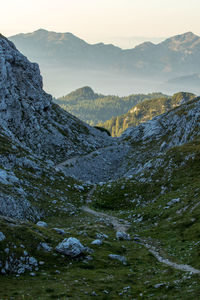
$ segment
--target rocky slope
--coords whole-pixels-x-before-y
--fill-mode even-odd
[[[162,161],[161,157],[165,157],[165,152],[172,147],[181,145],[190,142],[199,136],[200,118],[199,119],[200,110],[199,99],[198,97],[162,115],[158,116],[147,122],[141,124],[135,127],[131,127],[124,132],[121,137],[116,139],[117,146],[115,145],[107,148],[103,148],[84,157],[77,158],[72,162],[70,161],[66,169],[62,168],[65,174],[70,174],[81,180],[91,180],[94,182],[106,181],[112,179],[116,179],[125,176],[142,174],[147,169],[156,168],[156,164]]]
[[[19,142],[30,149],[36,154],[49,158],[57,160],[62,159],[76,153],[83,154],[107,143],[106,138],[95,130],[87,126],[77,119],[61,109],[52,102],[52,97],[44,92],[42,88],[42,78],[37,64],[31,63],[15,48],[14,44],[1,36],[0,42],[1,68],[0,97],[1,95],[0,112],[1,118],[0,125],[6,133],[15,138]]]
[[[68,113],[52,102],[52,97],[44,92],[42,88],[42,78],[37,64],[29,62],[16,48],[12,42],[1,36],[0,39],[0,126],[1,130],[0,139],[1,143],[0,148],[0,182],[1,186],[0,209],[1,214],[9,216],[21,218],[25,217],[34,218],[39,218],[40,214],[35,208],[31,206],[28,200],[34,193],[33,191],[25,192],[24,187],[28,185],[28,180],[20,177],[23,175],[22,168],[25,172],[30,169],[35,172],[35,177],[39,179],[43,173],[53,173],[47,169],[53,167],[54,163],[61,161],[75,155],[83,155],[105,145],[108,145],[113,142],[104,134],[86,125]],[[10,187],[11,192],[7,193]]]

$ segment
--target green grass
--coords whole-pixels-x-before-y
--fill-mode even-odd
[[[88,299],[93,298],[92,294],[95,292],[98,299],[127,299],[131,298],[156,299],[163,299],[164,294],[169,299],[175,299],[179,298],[184,299],[194,298],[199,294],[198,276],[193,276],[190,278],[182,272],[174,270],[161,264],[143,247],[131,241],[116,241],[113,229],[98,221],[91,216],[80,212],[79,217],[58,218],[54,217],[48,219],[49,229],[43,229],[36,230],[36,227],[30,224],[23,225],[8,232],[14,243],[23,243],[26,249],[31,250],[30,254],[44,261],[45,265],[40,268],[35,277],[31,277],[28,273],[19,277],[13,275],[1,276],[0,289],[1,299],[9,299],[13,297],[17,299]],[[40,234],[45,237],[45,241],[54,246],[64,238],[59,235],[52,232],[51,227],[56,225],[66,228],[69,232],[65,236],[74,236],[80,239],[83,244],[91,247],[95,251],[91,255],[94,259],[85,263],[83,259],[71,260],[47,253],[38,254],[36,248],[38,242],[43,239]],[[102,232],[110,236],[100,247],[89,245],[98,232]],[[127,265],[124,265],[117,261],[111,260],[107,257],[111,253],[123,255],[127,258]],[[165,283],[162,287],[156,289],[155,284]],[[80,230],[85,231],[87,236],[79,235]],[[59,275],[56,270],[60,270]],[[190,289],[187,288],[191,285]]]

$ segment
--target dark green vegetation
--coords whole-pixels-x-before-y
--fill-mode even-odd
[[[12,275],[1,277],[0,285],[1,299],[32,299],[92,299],[96,294],[98,299],[125,299],[141,297],[145,299],[161,299],[164,295],[169,299],[176,299],[180,297],[180,289],[182,289],[182,299],[188,299],[198,294],[199,288],[197,284],[198,280],[198,276],[193,276],[190,278],[186,278],[184,273],[166,267],[158,263],[154,257],[145,249],[141,246],[135,243],[126,241],[122,242],[116,241],[112,229],[104,225],[90,217],[85,215],[79,214],[79,220],[72,217],[66,218],[65,222],[61,221],[59,225],[68,229],[70,235],[77,236],[83,244],[89,245],[91,247],[90,243],[94,238],[99,229],[108,235],[109,239],[105,241],[101,247],[93,246],[94,254],[92,254],[93,260],[89,261],[81,259],[71,261],[65,258],[46,253],[40,253],[40,259],[46,262],[36,276],[32,277],[27,274],[17,277]],[[11,231],[10,237],[15,236],[26,248],[36,246],[39,241],[43,240],[42,235],[48,237],[47,241],[56,244],[61,238],[50,230],[45,229],[37,231],[29,225],[25,226],[21,225]],[[117,261],[109,260],[108,255],[111,253],[127,256],[127,266]],[[79,234],[79,231],[87,232],[88,236],[84,237]],[[48,219],[50,226],[54,225],[53,221]],[[19,238],[22,233],[26,240]],[[161,283],[161,287],[157,288],[154,286]],[[185,287],[191,285],[190,289]],[[56,224],[58,224],[58,219],[56,219]]]
[[[139,124],[147,121],[158,115],[162,114],[187,101],[192,100],[195,96],[194,94],[181,92],[175,94],[171,97],[161,97],[152,99],[148,99],[141,102],[137,104],[133,107],[126,113],[120,116],[114,117],[107,121],[103,123],[99,123],[99,125],[109,130],[112,134],[112,136],[120,136],[124,130],[130,127],[139,125]]]
[[[156,98],[167,97],[161,93],[143,94],[135,94],[125,97],[112,96],[112,95],[107,96],[95,93],[90,87],[83,87],[65,96],[58,99],[53,100],[58,104],[64,109],[76,116],[82,120],[92,125],[98,124],[100,122],[104,122],[114,116],[117,116],[125,113],[136,104],[145,100],[156,99]]]
[[[117,241],[112,227],[107,226],[99,220],[88,215],[78,212],[75,216],[63,215],[63,217],[53,216],[46,219],[50,228],[39,228],[31,224],[24,224],[12,226],[5,221],[1,221],[1,227],[11,241],[9,246],[14,252],[13,244],[25,246],[15,255],[22,256],[24,249],[30,249],[30,254],[37,257],[45,263],[36,274],[34,278],[27,274],[18,277],[11,275],[1,277],[0,286],[1,299],[9,299],[12,297],[19,299],[89,299],[96,295],[98,299],[123,299],[136,298],[140,297],[144,299],[180,299],[196,298],[199,294],[199,276],[195,275],[192,276],[180,271],[175,270],[157,262],[153,255],[147,251],[144,247],[132,241]],[[35,250],[39,242],[46,242],[54,247],[60,241],[65,237],[75,236],[85,245],[90,247],[95,251],[90,255],[93,259],[78,258],[74,260],[70,260],[55,253],[48,253]],[[108,235],[108,239],[104,241],[102,246],[93,246],[89,244],[96,238],[96,234],[102,232]],[[124,255],[127,259],[127,266],[121,263],[107,258],[110,253]],[[68,232],[63,236],[58,235],[51,228],[56,227],[63,228]],[[134,224],[130,231],[132,236],[136,233],[141,233],[140,226]],[[170,238],[166,248],[163,243],[158,244],[169,252]],[[171,249],[170,258],[176,261],[181,257],[175,258]],[[177,257],[184,251],[180,247]],[[124,216],[129,211],[124,211]],[[5,242],[2,247],[6,247]],[[157,240],[157,236],[153,242]]]

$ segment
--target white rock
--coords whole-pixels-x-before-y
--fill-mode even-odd
[[[44,228],[48,227],[47,223],[43,221],[39,221],[35,224],[40,227],[46,227]]]
[[[95,240],[90,243],[93,245],[98,245],[98,246],[102,245],[103,241],[102,243],[102,240],[98,239]]]
[[[56,248],[56,251],[60,253],[64,254],[73,258],[78,256],[84,253],[85,249],[85,248],[78,239],[72,237],[64,239],[61,243],[60,242]]]

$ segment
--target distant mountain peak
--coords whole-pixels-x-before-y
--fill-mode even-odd
[[[39,29],[33,32],[36,32],[34,33],[39,32],[49,32],[45,29],[41,28]]]
[[[147,42],[144,42],[138,45],[133,49],[136,49],[144,50],[157,46],[155,44],[149,41],[145,41]]]
[[[63,33],[59,32],[51,31],[46,30],[46,29],[41,28],[37,30],[32,32],[23,34],[23,33],[18,34],[14,36],[9,37],[10,40],[17,38],[33,39],[38,41],[43,40],[45,40],[49,42],[57,42],[66,41],[79,42],[83,44],[86,44],[86,42],[73,34],[69,32],[65,32]]]
[[[194,34],[194,33],[190,31],[185,33],[184,33],[179,36],[192,37],[198,37],[198,35]]]
[[[180,50],[184,50],[184,48],[193,48],[194,44],[196,45],[196,42],[200,41],[200,37],[192,32],[187,32],[182,34],[176,35],[167,39],[161,43],[161,44],[165,46],[168,45],[170,49],[177,51]]]
[[[60,100],[67,99],[71,101],[84,100],[94,100],[98,98],[103,95],[100,95],[94,92],[92,88],[88,86],[84,86],[84,87],[79,88],[74,91],[73,91],[67,95],[63,97],[59,98]]]

